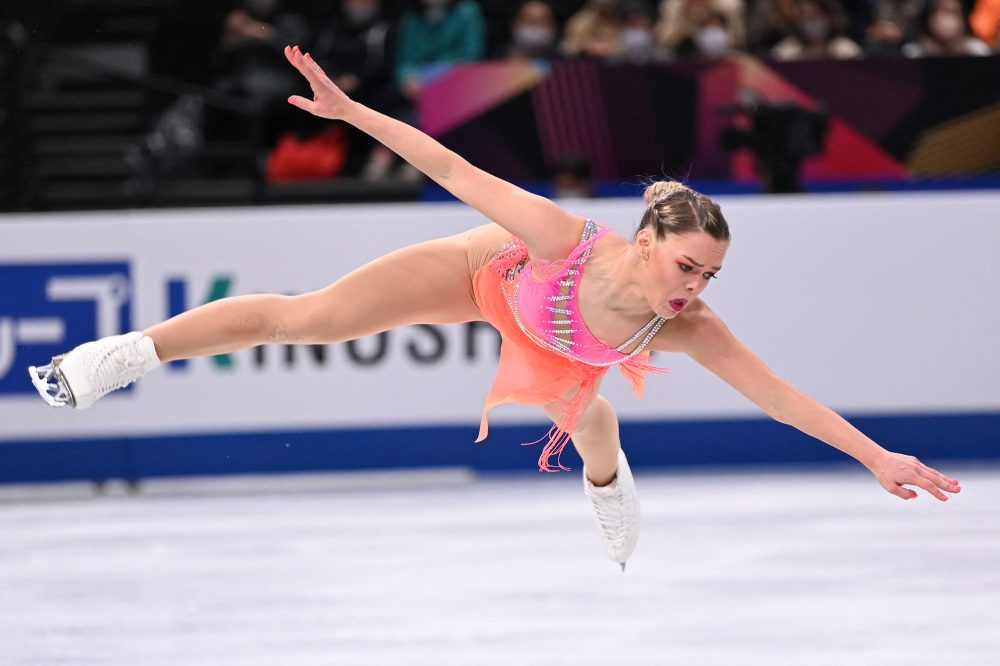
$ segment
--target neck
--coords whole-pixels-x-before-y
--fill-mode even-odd
[[[595,282],[598,296],[604,308],[625,317],[636,317],[647,316],[652,317],[653,313],[643,293],[639,279],[640,273],[643,269],[642,261],[632,244],[626,241],[611,250],[598,265],[599,280]]]

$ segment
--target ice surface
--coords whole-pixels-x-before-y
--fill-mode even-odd
[[[920,498],[905,502],[885,493],[861,467],[821,471],[796,469],[636,473],[644,514],[642,538],[625,574],[603,554],[578,474],[472,478],[459,474],[421,483],[380,477],[368,484],[287,483],[244,488],[156,484],[137,496],[0,498],[0,664],[210,665],[573,664],[787,664],[792,665],[945,664],[996,666],[1000,659],[1000,469],[967,465],[940,467],[963,482],[963,492],[943,504],[917,488]]]

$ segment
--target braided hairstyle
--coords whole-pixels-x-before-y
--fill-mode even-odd
[[[707,197],[676,181],[657,181],[645,188],[643,198],[647,206],[636,232],[648,226],[655,231],[657,239],[663,240],[667,234],[682,234],[695,231],[704,231],[717,240],[730,241],[731,237],[728,225],[721,212],[720,207]]]

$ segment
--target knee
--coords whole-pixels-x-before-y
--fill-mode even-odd
[[[288,296],[275,294],[258,294],[236,298],[242,301],[236,315],[228,318],[226,323],[228,335],[242,339],[250,339],[260,344],[305,343],[316,337],[322,324],[322,320],[308,295],[296,296]]]
[[[256,294],[220,299],[202,306],[205,310],[216,312],[225,335],[231,338],[261,343],[269,342],[272,338],[280,336],[282,325],[282,296],[266,294]]]
[[[291,344],[324,344],[340,342],[356,338],[368,334],[364,320],[355,313],[346,312],[337,305],[343,300],[338,297],[339,292],[331,288],[294,296],[283,297],[279,322],[274,331],[275,338],[272,342]]]
[[[588,407],[580,421],[577,430],[584,430],[591,427],[606,428],[610,426],[617,428],[617,416],[613,407],[609,401],[601,395],[597,395]]]
[[[316,295],[311,293],[284,297],[280,304],[280,315],[273,329],[271,342],[282,343],[301,343],[306,344],[318,342],[329,342],[330,332],[330,313],[318,304]]]
[[[601,395],[596,395],[582,416],[576,428],[577,432],[592,427],[605,427],[609,425],[617,427],[617,415],[611,403]],[[562,407],[560,403],[551,403],[543,406],[544,411],[554,422],[558,420],[562,412]]]

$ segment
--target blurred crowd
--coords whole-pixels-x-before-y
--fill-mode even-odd
[[[284,99],[301,86],[297,74],[284,63],[281,48],[296,43],[324,67],[334,81],[355,99],[395,117],[408,121],[424,86],[456,63],[490,59],[529,59],[590,58],[612,63],[651,63],[690,59],[718,59],[739,51],[777,60],[880,57],[983,56],[1000,51],[1000,0],[658,0],[424,0],[236,0],[229,4],[181,0],[165,19],[149,51],[154,72],[253,98],[271,110],[269,141],[276,145],[291,127],[301,138],[321,131],[307,119],[291,117]],[[341,171],[378,179],[401,167],[388,152],[355,136],[343,150]],[[331,144],[345,140],[330,129],[324,140]]]

